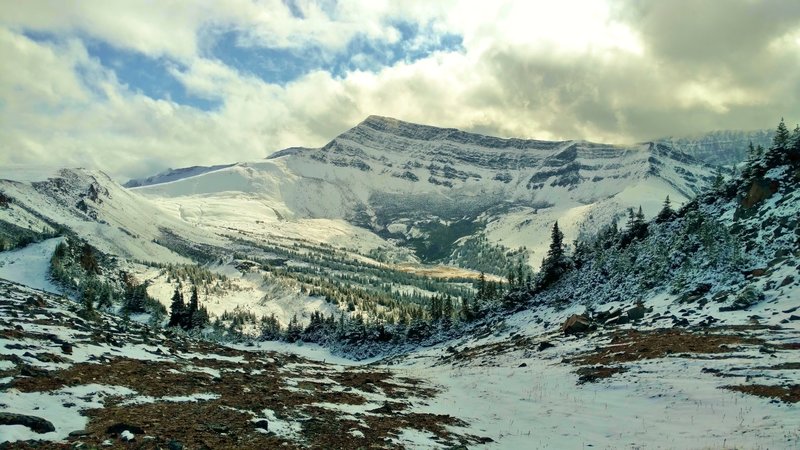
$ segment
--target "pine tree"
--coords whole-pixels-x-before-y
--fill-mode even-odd
[[[767,163],[772,167],[776,166],[782,163],[788,151],[792,145],[790,133],[785,124],[783,117],[781,120],[776,130],[772,145],[766,155]]]
[[[91,275],[95,274],[99,275],[101,272],[97,260],[95,256],[93,247],[87,243],[85,243],[82,248],[81,252],[80,263],[86,273]]]
[[[800,166],[800,125],[796,125],[792,135],[791,142],[791,146],[788,152],[790,162],[796,166]]]
[[[302,332],[302,328],[296,315],[294,315],[287,326],[285,337],[286,341],[291,343],[295,342],[299,339]]]
[[[782,119],[777,127],[775,136],[773,138],[773,143],[772,148],[776,148],[782,150],[786,150],[790,145],[790,133],[787,128],[784,122],[784,118],[780,118]]]
[[[551,232],[551,242],[547,254],[542,263],[540,283],[540,288],[546,288],[558,280],[569,268],[570,264],[564,252],[563,239],[563,235],[558,226],[557,222],[555,222]]]
[[[486,282],[485,273],[481,270],[479,277],[477,287],[476,300],[486,300]]]
[[[462,300],[460,315],[463,321],[468,322],[474,320],[474,315],[468,300],[465,296]]]
[[[724,184],[724,178],[721,167],[717,167],[717,168],[714,179],[711,186],[713,190],[717,192],[721,190]]]
[[[644,225],[646,225],[645,218],[642,207],[640,205],[639,208],[635,216],[635,225],[640,228]]]
[[[656,223],[664,223],[670,221],[675,215],[675,213],[671,206],[671,202],[668,194],[665,199],[661,210],[656,217]]]
[[[645,222],[645,218],[641,205],[636,213],[634,213],[632,207],[629,211],[629,216],[626,233],[621,244],[624,247],[628,245],[633,239],[642,239],[647,236],[647,223]]]
[[[449,294],[446,294],[443,300],[442,311],[443,320],[447,324],[449,323],[453,315],[453,307],[452,300]]]
[[[194,322],[199,309],[199,299],[198,290],[196,286],[193,286],[188,308],[185,314],[184,320],[181,326],[185,329],[193,328]]]
[[[185,320],[186,312],[186,306],[184,302],[184,299],[179,287],[176,287],[172,299],[170,310],[171,311],[168,326],[182,326]]]
[[[591,253],[591,247],[585,240],[581,239],[576,239],[573,243],[573,261],[576,268],[579,269],[589,260]]]

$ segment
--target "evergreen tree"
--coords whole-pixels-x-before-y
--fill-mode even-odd
[[[94,306],[98,294],[97,285],[93,277],[85,280],[81,287],[81,302],[83,307],[86,312],[92,313],[94,310]]]
[[[647,226],[641,205],[636,213],[634,213],[632,208],[629,209],[629,215],[626,233],[620,243],[623,248],[630,244],[635,239],[642,239],[647,236]]]
[[[281,330],[280,325],[274,313],[269,316],[262,316],[260,326],[261,338],[265,340],[276,340],[280,338]]]
[[[287,326],[285,337],[285,340],[290,343],[296,342],[300,337],[302,332],[302,328],[299,323],[297,316],[298,315],[294,315]]]
[[[465,296],[462,300],[460,314],[462,320],[468,322],[474,320],[474,315],[468,300]]]
[[[563,239],[563,234],[559,229],[557,222],[555,222],[551,233],[551,242],[547,254],[542,263],[540,283],[540,288],[545,288],[549,286],[559,279],[569,268],[570,264],[564,252]]]
[[[671,202],[669,196],[666,196],[661,210],[656,217],[656,223],[662,223],[670,221],[675,215],[675,213],[671,206]]]
[[[486,282],[485,273],[481,270],[479,277],[477,285],[477,292],[475,296],[476,300],[484,300],[487,298],[486,293]]]
[[[453,307],[452,300],[449,294],[446,294],[443,300],[442,311],[443,321],[448,325],[453,315]]]
[[[193,327],[194,319],[198,312],[199,308],[199,299],[198,290],[196,286],[193,286],[188,308],[186,312],[182,326],[185,329],[189,329]]]
[[[99,275],[101,273],[100,268],[97,261],[93,247],[87,243],[85,243],[82,248],[81,252],[80,263],[86,273],[91,275],[95,274]]]
[[[790,145],[790,133],[785,124],[783,117],[777,127],[775,136],[773,138],[773,143],[772,148],[776,148],[782,150],[786,150]]]
[[[590,258],[591,252],[591,248],[587,242],[583,239],[576,239],[573,243],[574,250],[573,253],[573,261],[576,268],[581,268],[584,264]]]
[[[792,163],[796,166],[800,166],[800,125],[796,125],[792,135],[791,142],[791,146],[788,152],[789,158]]]
[[[167,326],[181,326],[185,323],[186,309],[186,304],[185,306],[183,295],[180,290],[180,287],[176,287],[172,299],[170,310],[170,318]]]
[[[711,188],[715,191],[720,191],[722,188],[724,184],[724,178],[721,167],[717,167],[717,168],[714,179],[712,182]]]
[[[788,151],[792,146],[791,135],[784,122],[783,117],[781,120],[776,130],[772,145],[767,153],[767,163],[773,167],[782,163]]]

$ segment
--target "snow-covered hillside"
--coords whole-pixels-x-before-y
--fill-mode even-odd
[[[667,195],[677,204],[693,196],[705,185],[711,174],[710,168],[686,155],[662,145],[644,144],[629,148],[578,141],[551,142],[531,140],[503,139],[409,123],[374,115],[319,149],[297,149],[281,152],[264,161],[245,163],[164,183],[135,188],[178,217],[200,226],[240,229],[267,234],[294,236],[361,250],[393,249],[384,239],[413,248],[423,261],[445,261],[462,237],[484,233],[489,241],[510,248],[526,247],[534,255],[543,255],[548,229],[555,220],[563,219],[569,239],[625,213],[625,208],[642,206],[646,215],[654,215]],[[460,230],[441,237],[442,224],[464,223]],[[418,244],[422,241],[442,241],[435,250]],[[541,256],[537,256],[530,261],[536,266]]]
[[[690,155],[701,161],[714,166],[733,166],[743,162],[747,159],[750,142],[754,146],[760,145],[766,149],[771,145],[774,134],[774,130],[739,131],[733,130],[711,132],[693,136],[681,137],[669,137],[656,139],[655,142],[667,145],[677,150]]]
[[[197,231],[189,224],[173,217],[145,198],[121,187],[102,172],[83,169],[63,169],[56,172],[23,177],[19,177],[14,173],[0,173],[0,192],[9,199],[6,206],[0,209],[0,221],[26,229],[51,232],[57,229],[68,229],[85,239],[102,251],[125,258],[147,261],[170,262],[189,262],[186,258],[157,243],[169,235],[180,236],[193,242],[218,244],[224,242],[207,233]]]
[[[555,325],[584,307],[539,308],[487,323],[470,336],[392,358],[355,363],[337,358],[312,345],[303,347],[265,342],[227,347],[146,328],[113,316],[86,317],[66,300],[0,280],[0,414],[0,443],[25,446],[25,440],[44,440],[50,448],[71,448],[76,445],[189,447],[208,445],[217,448],[448,448],[458,447],[507,449],[560,448],[795,448],[800,445],[797,360],[800,338],[797,325],[757,326],[739,312],[719,314],[721,321],[715,328],[661,329],[658,319],[671,304],[665,298],[644,300],[653,309],[640,321],[582,336],[563,335]],[[785,303],[764,306],[758,313],[787,307]]]

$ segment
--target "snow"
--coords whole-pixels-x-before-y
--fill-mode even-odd
[[[86,418],[75,411],[102,407],[102,401],[105,397],[130,395],[135,393],[126,387],[90,384],[86,385],[64,388],[51,392],[21,392],[15,389],[11,389],[4,392],[2,397],[3,411],[7,412],[41,417],[54,425],[55,431],[42,434],[36,433],[24,426],[0,426],[0,443],[32,439],[51,440],[61,440],[66,438],[70,432],[84,429],[87,422]],[[76,405],[72,407],[64,406],[69,403]]]
[[[420,450],[427,449],[446,448],[444,445],[436,444],[434,440],[436,436],[432,433],[413,429],[403,429],[392,442],[402,446],[404,448]]]
[[[5,252],[0,252],[0,277],[15,282],[52,293],[61,293],[60,289],[50,281],[49,273],[50,261],[56,246],[63,241],[63,238],[55,238],[32,244],[21,249]]]
[[[512,248],[525,247],[536,256],[531,262],[537,266],[547,244],[551,223],[562,218],[567,242],[575,238],[585,228],[605,224],[627,208],[642,206],[647,217],[653,217],[668,194],[677,206],[696,188],[690,180],[711,174],[709,168],[696,162],[679,160],[650,150],[644,145],[626,148],[571,141],[560,142],[508,141],[427,127],[374,117],[335,139],[325,150],[310,150],[274,159],[239,163],[230,167],[169,182],[135,189],[173,215],[198,227],[214,231],[237,230],[265,240],[290,238],[354,249],[362,253],[379,248],[394,250],[396,257],[404,257],[395,247],[372,232],[349,223],[355,212],[363,210],[374,219],[391,219],[387,230],[413,236],[420,231],[412,225],[416,219],[444,215],[437,205],[463,206],[464,214],[476,204],[487,203],[482,217],[490,222],[486,232],[490,241]],[[558,186],[555,175],[545,179],[541,188],[530,188],[528,181],[538,174],[554,170],[550,160],[575,147],[581,167],[577,185]],[[475,174],[449,188],[428,182],[430,167],[444,165],[460,173]],[[419,211],[406,213],[407,217],[381,217],[381,210],[396,208],[395,202],[418,205]],[[494,179],[497,164],[508,165],[514,179],[509,184]],[[369,171],[330,162],[339,158],[355,158],[370,165]],[[654,175],[648,158],[653,154],[668,163]],[[407,170],[416,174],[420,181],[414,182],[391,175]],[[505,204],[516,206],[512,211],[489,212]],[[516,145],[530,148],[520,152]],[[314,157],[328,159],[325,163]],[[536,205],[551,204],[551,208]]]
[[[263,409],[261,417],[254,418],[250,421],[255,422],[262,420],[267,420],[269,424],[269,432],[275,433],[276,436],[291,440],[297,439],[302,429],[300,422],[280,420],[271,409]]]
[[[791,430],[800,421],[800,408],[794,405],[777,406],[763,399],[719,389],[732,381],[710,376],[700,372],[709,362],[699,358],[668,358],[631,364],[628,372],[594,384],[577,385],[573,367],[561,363],[561,358],[571,350],[568,344],[551,353],[528,357],[519,352],[494,357],[489,365],[469,364],[465,366],[435,365],[435,349],[409,359],[408,365],[391,368],[404,375],[425,378],[444,389],[428,405],[414,410],[418,412],[454,415],[464,419],[471,425],[463,431],[490,437],[495,441],[489,448],[617,448],[621,446],[643,448],[712,448],[733,447],[790,448],[792,440],[786,441],[785,430]],[[750,361],[745,354],[742,359],[731,359],[730,365]],[[585,342],[573,342],[574,346],[592,345]]]
[[[199,393],[186,396],[166,396],[157,398],[149,396],[138,396],[128,399],[121,403],[123,405],[136,405],[167,402],[172,403],[209,401],[214,400],[220,397],[219,394],[211,393]]]
[[[49,177],[49,182],[34,187],[29,180],[14,181],[0,180],[0,189],[13,200],[8,208],[0,208],[0,219],[37,231],[52,228],[43,220],[27,211],[36,211],[52,222],[65,226],[102,251],[128,258],[146,261],[173,262],[189,262],[184,258],[153,241],[163,239],[164,228],[195,242],[221,244],[224,240],[205,232],[200,232],[182,221],[173,218],[147,199],[121,187],[102,172],[83,169],[63,169]],[[86,213],[75,206],[81,201],[86,205]],[[91,188],[98,192],[96,201],[89,194]]]
[[[277,341],[257,341],[244,344],[227,344],[229,347],[241,350],[252,351],[269,351],[281,353],[290,353],[314,361],[321,361],[326,363],[344,366],[353,366],[369,364],[377,361],[381,358],[377,357],[357,361],[332,354],[330,349],[315,344],[307,343],[293,344]]]

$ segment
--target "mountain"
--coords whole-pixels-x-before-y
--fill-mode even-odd
[[[691,155],[697,159],[713,166],[732,166],[742,163],[747,159],[749,143],[755,146],[761,145],[764,149],[770,147],[774,134],[774,130],[764,130],[744,131],[726,130],[706,133],[693,136],[679,137],[668,137],[656,139],[655,142],[668,146],[678,151]]]
[[[320,149],[292,149],[267,160],[236,165],[133,189],[125,189],[100,172],[82,169],[3,174],[0,195],[0,448],[519,448],[638,447],[681,448],[797,448],[800,332],[800,136],[796,135],[747,162],[736,175],[701,188],[710,169],[689,156],[655,143],[626,148],[586,143],[505,140],[372,117]],[[558,222],[582,232],[570,246],[552,223],[543,226],[551,241],[540,272],[525,271],[523,254],[491,243],[495,226],[527,208],[539,210],[533,216],[568,212]],[[611,206],[637,203],[653,193],[688,194],[703,189],[674,208],[666,201],[652,219]],[[446,265],[420,265],[418,259],[449,254],[447,261],[510,269],[507,279]],[[581,210],[575,198],[598,198]],[[625,223],[602,221],[625,214]],[[501,168],[510,176],[488,177]]]
[[[449,262],[467,267],[481,265],[464,257],[479,238],[512,251],[525,246],[535,267],[546,246],[547,230],[555,220],[566,219],[565,228],[570,238],[622,215],[627,207],[642,207],[647,215],[654,215],[666,195],[680,203],[695,195],[710,180],[712,168],[664,145],[650,143],[626,147],[578,141],[555,142],[499,138],[405,122],[389,118],[372,116],[319,149],[295,148],[276,153],[264,161],[244,163],[182,179],[140,187],[135,190],[191,222],[214,227],[245,227],[251,231],[256,221],[276,233],[299,234],[325,242],[338,243],[346,241],[368,251],[384,240],[413,250],[417,258],[426,263]],[[312,231],[305,227],[310,223],[317,225]]]
[[[123,187],[130,188],[163,183],[177,180],[183,178],[189,177],[212,171],[229,167],[233,164],[228,164],[226,165],[204,166],[197,166],[175,169],[168,169],[165,171],[149,177],[141,179],[132,179],[122,185]]]
[[[24,229],[48,233],[66,229],[84,238],[101,251],[129,259],[169,262],[186,262],[190,260],[156,242],[166,236],[180,236],[197,243],[209,243],[210,236],[196,231],[186,223],[174,218],[147,200],[125,189],[102,172],[84,169],[63,169],[55,171],[32,175],[23,180],[0,179],[0,191],[7,200],[5,207],[0,208],[0,222],[6,228]]]

